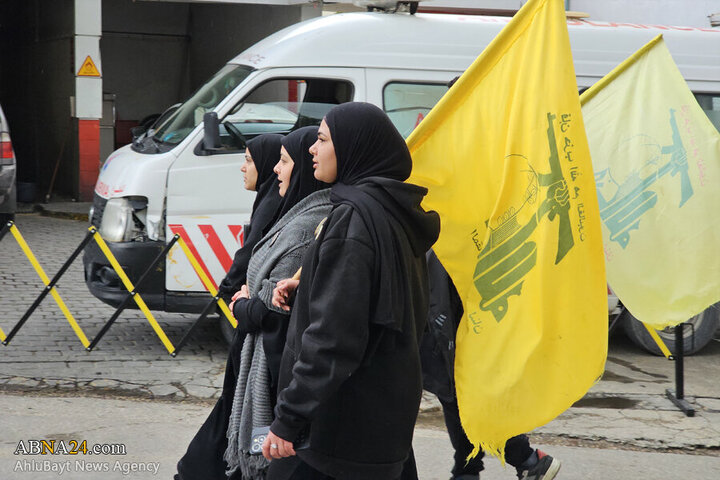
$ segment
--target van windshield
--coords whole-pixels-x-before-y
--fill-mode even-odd
[[[205,113],[211,111],[252,72],[253,68],[240,65],[226,65],[207,82],[201,87],[168,118],[162,124],[154,134],[152,138],[156,141],[173,146],[181,142],[202,121]]]

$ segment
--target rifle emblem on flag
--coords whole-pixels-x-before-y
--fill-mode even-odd
[[[651,171],[643,178],[639,169],[631,171],[623,182],[617,183],[609,167],[595,173],[595,178],[598,189],[598,197],[601,219],[610,232],[610,240],[617,243],[624,249],[630,241],[630,232],[639,228],[641,217],[656,205],[658,198],[657,193],[649,188],[668,173],[673,177],[679,174],[681,199],[678,207],[682,207],[693,194],[693,190],[688,171],[687,152],[683,145],[675,116],[675,110],[670,108],[670,126],[672,130],[672,144],[661,146],[649,135],[638,135],[623,141],[618,149],[620,151],[626,142],[632,143],[635,147],[639,144],[645,147],[649,157],[644,163],[645,167],[651,167]],[[602,192],[608,188],[616,187],[614,194],[608,201]],[[665,164],[658,168],[659,162],[669,154],[669,158]]]
[[[547,113],[548,126],[547,135],[550,153],[549,160],[550,173],[538,174],[523,155],[513,154],[506,157],[507,162],[521,157],[530,169],[520,172],[528,174],[530,181],[525,191],[522,204],[519,208],[511,207],[500,217],[498,226],[493,228],[487,219],[485,223],[489,231],[489,240],[478,255],[478,260],[473,277],[475,287],[481,296],[479,307],[484,311],[490,311],[499,323],[507,313],[509,296],[520,295],[525,276],[535,267],[537,258],[537,244],[532,239],[539,223],[546,216],[551,223],[557,218],[558,228],[558,239],[555,264],[560,263],[574,245],[574,241],[569,213],[571,206],[568,184],[564,176],[558,152],[555,130],[555,114]],[[546,195],[543,201],[525,224],[521,226],[518,220],[518,214],[526,207],[537,203],[538,193],[541,187],[546,187]],[[566,152],[565,159],[571,163],[573,157]],[[571,140],[565,137],[565,145],[572,145]]]

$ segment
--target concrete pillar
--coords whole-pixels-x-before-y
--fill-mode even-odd
[[[78,122],[78,154],[79,196],[81,201],[92,201],[95,182],[99,173],[100,159],[100,119],[102,115],[102,68],[99,44],[102,30],[101,7],[101,0],[75,0],[75,35],[74,39],[75,77],[75,103],[74,114]]]

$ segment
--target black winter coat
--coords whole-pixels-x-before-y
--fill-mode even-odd
[[[406,237],[401,238],[402,252],[407,271],[402,273],[409,291],[413,292],[410,309],[405,312],[402,332],[370,323],[372,284],[375,256],[367,227],[351,206],[340,205],[333,210],[320,237],[307,253],[303,264],[302,279],[293,308],[280,373],[279,395],[271,430],[280,437],[295,442],[298,456],[317,470],[340,479],[393,479],[399,477],[409,451],[421,396],[422,384],[418,344],[427,319],[428,281],[425,254],[415,255]],[[434,230],[428,248],[438,234]]]

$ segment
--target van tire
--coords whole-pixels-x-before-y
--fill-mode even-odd
[[[709,307],[704,311],[688,320],[683,327],[683,337],[684,355],[688,356],[697,353],[713,339],[719,323],[720,313],[720,304],[716,304]],[[627,311],[624,312],[624,329],[628,337],[638,346],[655,355],[662,355],[662,352],[650,335],[645,326]],[[676,353],[674,327],[670,327],[657,332],[673,355]],[[690,324],[694,325],[694,331],[690,328]]]
[[[218,319],[219,323],[219,327],[222,335],[228,345],[232,344],[233,339],[235,334],[235,329],[230,323],[225,316],[221,314]]]

